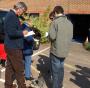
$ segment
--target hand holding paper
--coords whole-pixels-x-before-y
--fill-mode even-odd
[[[30,31],[25,35],[24,36],[24,37],[28,37],[28,36],[36,34],[32,31]]]

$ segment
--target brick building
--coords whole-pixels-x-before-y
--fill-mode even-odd
[[[22,1],[26,3],[28,7],[28,12],[33,13],[38,13],[43,14],[46,10],[49,5],[51,8],[51,10],[54,6],[58,5],[62,5],[64,9],[66,14],[69,15],[69,16],[72,21],[74,25],[74,33],[75,37],[78,36],[84,37],[83,38],[85,41],[85,38],[88,34],[88,30],[90,27],[90,0],[0,0],[0,8],[9,9],[7,8],[12,8],[15,3],[19,1]]]
[[[41,14],[45,11],[48,6],[54,7],[56,5],[62,5],[64,7],[65,13],[74,14],[90,14],[90,0],[0,0],[0,8],[12,8],[15,3],[19,1],[22,1],[26,3],[29,9],[28,10],[29,12],[34,13],[41,13]]]

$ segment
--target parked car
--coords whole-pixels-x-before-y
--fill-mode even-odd
[[[8,11],[2,10],[0,10],[0,63],[3,67],[4,65],[5,67],[6,55],[4,48],[4,34],[3,27],[3,23],[5,16],[6,15]]]
[[[0,43],[3,42],[4,38],[3,26],[3,22],[6,14],[7,14],[8,11],[0,10]]]

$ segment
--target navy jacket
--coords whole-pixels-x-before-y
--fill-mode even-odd
[[[32,35],[29,36],[24,38],[24,45],[23,54],[26,55],[32,55],[33,53],[33,44],[34,40]],[[32,31],[31,30],[28,26],[28,25],[24,23],[23,25],[22,23],[22,30],[24,30],[24,29],[28,31]]]
[[[5,18],[4,23],[4,28],[5,38],[4,42],[5,46],[7,46],[9,48],[22,49],[23,49],[23,43],[24,45],[23,40],[24,40],[22,31],[19,19],[18,18],[18,17],[13,10],[10,10],[10,12],[8,12]]]

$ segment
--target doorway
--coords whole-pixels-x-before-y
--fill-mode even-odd
[[[79,14],[69,14],[69,17],[72,22],[74,27],[73,34],[73,38],[78,41],[83,42],[85,41],[88,35],[90,26],[90,15],[83,14],[85,15]],[[89,39],[90,39],[90,38],[89,37]]]

